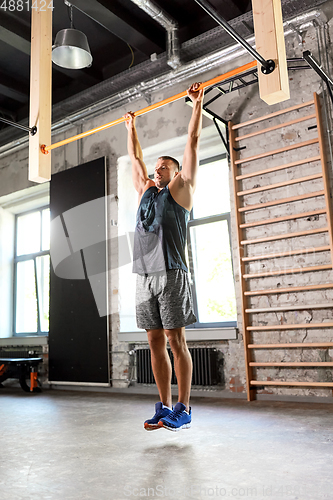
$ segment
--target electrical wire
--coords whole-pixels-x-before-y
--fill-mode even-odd
[[[70,22],[70,27],[71,29],[75,29],[73,18],[73,7],[72,5],[68,5],[65,3],[67,7],[67,11]]]
[[[132,59],[131,63],[128,68],[129,69],[131,68],[134,62],[134,53],[131,46],[127,43],[128,46],[130,50],[132,55]]]

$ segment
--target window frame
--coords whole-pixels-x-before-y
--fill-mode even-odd
[[[41,326],[39,306],[39,293],[37,279],[37,264],[36,259],[43,256],[50,255],[50,249],[18,256],[17,253],[17,237],[18,219],[23,216],[38,212],[40,213],[40,218],[41,222],[40,227],[40,249],[42,246],[42,237],[43,231],[42,226],[42,211],[50,208],[49,204],[41,207],[36,208],[16,214],[15,215],[14,242],[14,261],[13,284],[13,328],[12,337],[48,336],[49,332],[41,330]],[[33,259],[34,265],[35,285],[35,289],[37,305],[37,331],[31,332],[16,332],[16,325],[17,301],[17,264],[20,262],[28,261]]]
[[[232,249],[231,226],[231,212],[222,213],[195,219],[193,217],[193,208],[192,208],[187,226],[187,242],[189,270],[191,275],[190,285],[192,294],[194,312],[197,318],[199,318],[198,311],[198,306],[196,290],[195,276],[195,272],[193,264],[193,257],[191,245],[191,238],[190,233],[191,227],[227,220],[231,260],[233,278],[234,280],[234,267]],[[237,320],[235,321],[215,322],[203,323],[199,321],[184,328],[188,329],[222,328],[228,328],[232,327],[237,328]],[[227,154],[222,154],[200,160],[199,166],[215,162],[216,161],[227,159]]]

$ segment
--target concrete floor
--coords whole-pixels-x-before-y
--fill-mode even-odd
[[[251,403],[243,401],[206,398],[192,400],[193,420],[192,428],[175,433],[162,429],[150,432],[143,430],[143,421],[152,416],[155,399],[146,396],[47,390],[40,394],[26,394],[20,388],[4,387],[0,393],[1,417],[0,444],[0,500],[7,500],[91,500],[117,500],[140,498],[207,499],[212,498],[298,500],[333,499],[333,405],[324,404],[269,402],[258,401]]]

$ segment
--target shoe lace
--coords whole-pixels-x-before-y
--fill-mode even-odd
[[[183,410],[173,410],[173,412],[168,415],[167,418],[171,420],[176,421],[180,418],[183,412]]]

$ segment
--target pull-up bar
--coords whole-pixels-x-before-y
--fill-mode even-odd
[[[48,154],[51,150],[70,143],[121,123],[125,122],[125,118],[122,117],[115,120],[95,128],[71,137],[48,146],[44,145],[41,145],[41,150],[44,154]],[[213,85],[255,67],[257,64],[255,60],[249,63],[216,77],[201,84],[199,88],[200,90]],[[134,113],[135,116],[139,116],[170,103],[180,99],[186,97],[187,93],[188,92],[184,91],[173,96],[158,102],[135,112]]]
[[[269,74],[273,72],[275,68],[275,62],[272,60],[266,60],[242,37],[236,32],[233,28],[214,8],[207,0],[194,0],[199,5],[221,26],[241,45],[261,64],[261,71],[265,74]]]

